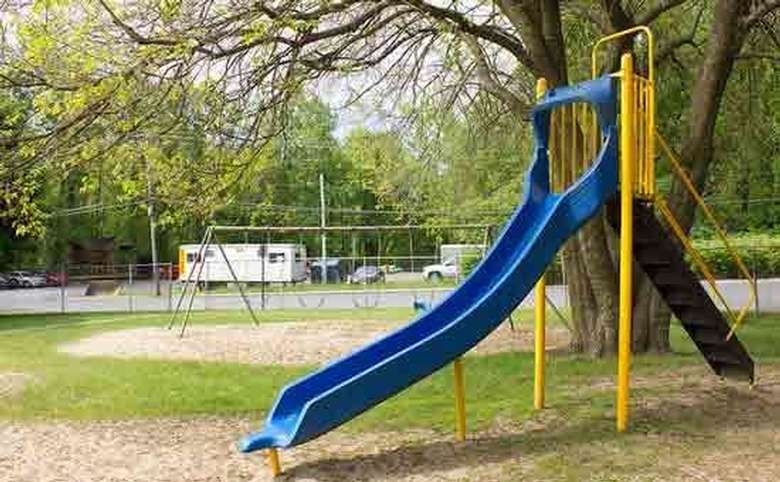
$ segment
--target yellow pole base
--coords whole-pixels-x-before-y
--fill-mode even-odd
[[[536,285],[535,294],[535,328],[534,351],[534,364],[535,368],[534,385],[534,408],[540,410],[544,408],[545,400],[545,347],[546,343],[545,328],[545,314],[546,307],[545,292],[546,286],[545,277],[543,274]]]
[[[465,441],[466,435],[465,391],[465,387],[462,360],[461,358],[457,358],[453,363],[454,388],[456,415],[456,439],[461,442]]]
[[[273,448],[268,450],[267,455],[268,462],[271,473],[273,477],[278,477],[281,473],[281,469],[279,456],[277,448]]]

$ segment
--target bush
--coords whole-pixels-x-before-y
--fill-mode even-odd
[[[780,277],[780,235],[759,234],[729,236],[729,241],[738,253],[749,272],[759,278]],[[735,261],[723,243],[718,239],[694,240],[694,245],[710,268],[716,278],[722,279],[743,277]],[[560,258],[556,258],[547,269],[547,283],[552,284],[562,283],[563,279]],[[469,275],[481,260],[481,255],[463,256],[460,263],[461,271],[464,277]],[[698,268],[694,265],[694,271],[698,272]]]
[[[478,265],[482,258],[482,254],[473,253],[475,254],[464,255],[460,259],[460,271],[464,278],[470,275],[474,268]]]
[[[761,278],[780,276],[780,237],[766,234],[729,236],[729,241],[735,249],[750,272]],[[717,278],[741,278],[742,275],[735,261],[722,242],[718,239],[711,240],[695,240],[694,244]]]
[[[545,272],[547,277],[546,279],[548,284],[563,284],[563,279],[562,266],[560,262],[560,258],[558,255]],[[460,269],[463,277],[467,277],[476,267],[482,259],[482,255],[476,254],[474,255],[464,256],[460,262]]]

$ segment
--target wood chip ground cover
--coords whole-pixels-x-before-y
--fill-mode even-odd
[[[752,390],[742,385],[723,383],[702,368],[698,377],[660,377],[654,386],[651,378],[641,380],[645,393],[636,395],[631,434],[615,436],[610,417],[583,420],[570,417],[551,401],[551,408],[526,422],[497,421],[491,429],[471,435],[465,444],[454,443],[450,434],[419,430],[391,433],[356,434],[341,429],[303,446],[281,453],[285,474],[280,480],[305,482],[358,481],[507,481],[511,480],[780,481],[780,368],[765,368],[759,386]],[[39,482],[67,481],[234,482],[271,480],[260,454],[242,455],[236,450],[235,441],[259,423],[249,417],[204,417],[187,419],[137,420],[114,422],[0,423],[0,480]]]
[[[0,400],[14,397],[20,394],[32,379],[28,374],[16,372],[0,372]]]
[[[76,356],[96,356],[246,363],[268,365],[318,365],[348,353],[400,326],[401,322],[377,321],[324,320],[307,322],[263,323],[256,327],[244,325],[192,326],[182,339],[178,338],[177,333],[158,327],[146,327],[104,332],[60,347],[60,351]],[[532,350],[533,332],[527,327],[521,325],[512,330],[508,323],[504,323],[473,350],[475,354],[486,354],[516,350]],[[548,348],[559,348],[569,343],[566,329],[550,328],[547,337]]]

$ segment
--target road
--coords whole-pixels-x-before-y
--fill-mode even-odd
[[[47,288],[8,290],[0,291],[0,313],[104,312],[167,311],[176,305],[176,294],[170,294],[165,286],[161,297],[151,296],[151,288],[138,290],[132,295],[110,295],[84,296],[84,286],[71,286],[66,288]],[[311,291],[276,293],[266,296],[264,301],[256,292],[248,296],[254,309],[343,309],[385,307],[410,307],[415,299],[431,302],[439,301],[450,292],[450,288],[402,289],[384,289],[379,285],[370,285],[365,289],[350,291]],[[194,310],[219,310],[242,309],[243,304],[238,293],[197,295],[192,305]],[[758,306],[760,311],[780,312],[780,278],[758,280]],[[744,305],[748,300],[749,293],[745,282],[738,280],[720,280],[718,285],[730,306],[735,309]],[[547,291],[553,303],[562,308],[568,306],[566,286],[550,286]],[[533,306],[533,295],[528,295],[522,305],[529,308]]]

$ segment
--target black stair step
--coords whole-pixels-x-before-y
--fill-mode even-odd
[[[658,275],[669,275],[679,277],[679,275],[671,266],[667,264],[661,265],[655,265],[651,266],[645,265],[640,265],[644,271],[651,280],[655,280]]]
[[[664,267],[671,266],[671,261],[661,253],[651,250],[637,250],[635,253],[635,258],[642,266],[655,267]]]
[[[680,289],[678,290],[669,290],[665,298],[668,304],[670,305],[682,307],[696,307],[703,306],[702,299],[689,290],[685,289]]]
[[[743,364],[738,365],[726,364],[716,364],[713,368],[720,377],[745,381],[751,384],[754,382],[752,367],[750,372],[746,371]]]
[[[655,245],[660,241],[654,236],[643,236],[636,232],[633,240],[635,245],[647,246],[651,246]]]
[[[686,329],[702,329],[700,328],[716,329],[720,324],[720,319],[712,317],[702,307],[690,306],[681,307],[677,306],[673,311],[675,315]]]
[[[686,280],[677,273],[671,270],[659,270],[651,275],[650,276],[652,277],[654,284],[664,286],[673,286],[683,288],[687,286]]]
[[[726,352],[721,348],[717,348],[712,350],[705,353],[705,357],[709,360],[716,363],[720,364],[733,365],[737,366],[742,363],[742,359],[730,353]]]
[[[716,331],[711,329],[698,329],[693,333],[692,337],[696,342],[704,344],[713,345],[722,345],[727,343],[726,337],[729,335],[720,331]]]

